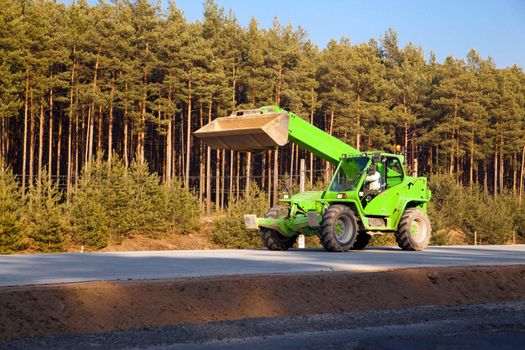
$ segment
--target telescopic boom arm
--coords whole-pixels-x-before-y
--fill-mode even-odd
[[[273,148],[277,146],[283,146],[290,141],[333,164],[338,164],[343,154],[349,156],[362,154],[359,151],[302,119],[293,113],[284,110],[277,106],[266,106],[253,110],[235,111],[230,117],[218,118],[196,131],[194,135],[204,141],[213,149],[227,149],[241,151],[259,151]]]

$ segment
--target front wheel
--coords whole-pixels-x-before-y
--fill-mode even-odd
[[[358,230],[357,220],[353,211],[348,207],[344,205],[332,205],[327,210],[323,216],[323,220],[318,233],[321,243],[326,250],[332,252],[344,252],[349,250],[354,244],[357,238]]]
[[[419,209],[415,208],[410,208],[405,210],[399,224],[398,229],[395,235],[396,240],[400,248],[404,250],[417,251],[423,250],[427,247],[431,237],[431,224],[427,214]]]
[[[261,227],[260,230],[262,241],[265,247],[270,250],[285,251],[292,247],[296,243],[297,236],[292,237],[288,237],[284,236],[277,231],[269,228]],[[277,219],[288,214],[288,208],[279,206],[268,209],[263,216],[266,218],[273,218]]]

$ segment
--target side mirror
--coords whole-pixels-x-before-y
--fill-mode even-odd
[[[375,153],[373,156],[372,162],[375,163],[380,163],[382,161],[382,157],[380,153]]]

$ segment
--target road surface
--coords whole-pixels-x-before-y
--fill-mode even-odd
[[[345,253],[329,253],[319,249],[297,249],[285,252],[276,252],[265,250],[205,250],[110,253],[16,255],[0,255],[0,286],[40,284],[103,280],[165,279],[185,277],[302,272],[327,271],[353,271],[358,272],[387,270],[397,268],[444,266],[499,265],[525,264],[525,245],[510,245],[506,246],[472,246],[430,247],[421,252],[408,252],[395,248],[369,248],[364,250]]]
[[[525,302],[507,302],[494,304],[440,307],[430,306],[405,309],[286,317],[282,318],[264,318],[214,322],[204,324],[158,327],[93,334],[76,334],[51,337],[34,337],[0,343],[0,348],[16,350],[49,349],[63,350],[76,349],[154,350],[247,349],[337,349],[382,350],[460,349],[464,350],[521,349],[525,341]]]

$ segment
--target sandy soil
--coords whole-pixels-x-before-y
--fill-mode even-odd
[[[0,288],[0,340],[41,335],[56,335],[72,333],[100,332],[186,323],[201,323],[222,320],[232,320],[250,317],[268,317],[390,309],[428,305],[482,304],[503,301],[525,300],[525,265],[515,266],[434,268],[409,269],[370,273],[357,273],[336,272],[192,278],[171,280],[114,282],[97,282]]]
[[[84,249],[85,252],[91,251],[96,252],[114,252],[137,251],[151,251],[174,250],[186,250],[197,249],[201,250],[216,249],[223,249],[224,247],[214,244],[210,241],[208,229],[185,235],[174,233],[158,238],[151,237],[144,235],[137,235],[133,237],[125,239],[118,244],[113,242],[106,247],[99,250],[86,247]],[[71,245],[66,248],[67,253],[76,253],[81,252],[81,246],[75,245]]]

